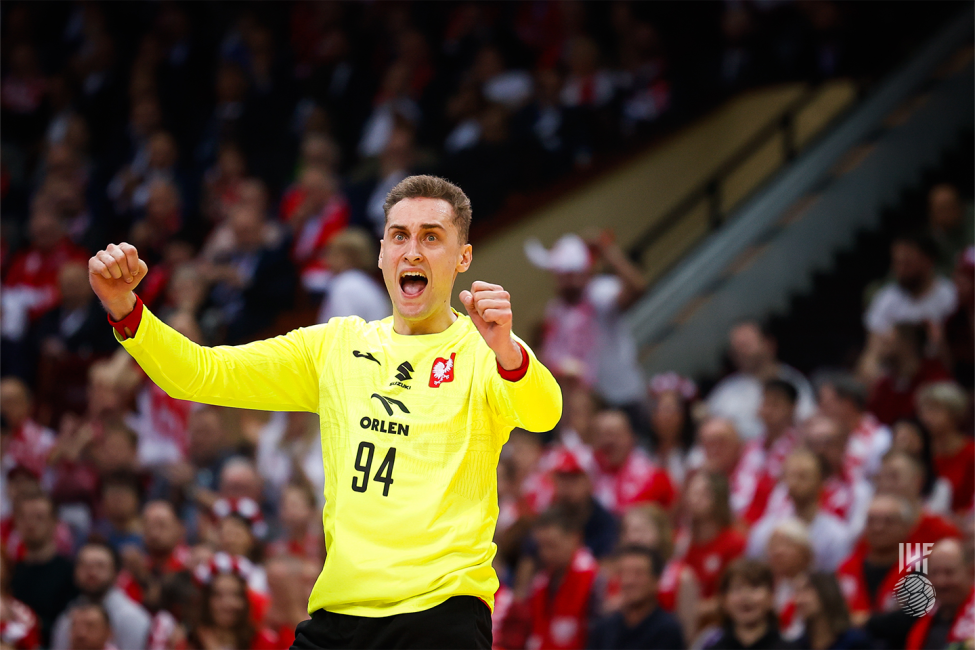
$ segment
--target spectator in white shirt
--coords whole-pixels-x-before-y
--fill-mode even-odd
[[[365,270],[375,263],[377,255],[371,238],[364,230],[350,228],[334,236],[325,251],[325,261],[332,275],[325,285],[325,297],[321,305],[317,322],[324,323],[333,317],[358,316],[367,321],[380,320],[392,314],[388,295]]]
[[[115,584],[120,567],[118,555],[104,542],[87,542],[78,552],[75,569],[75,582],[78,589],[88,601],[102,606],[107,610],[111,635],[120,648],[138,650],[145,647],[149,635],[151,618],[147,610],[132,599]],[[56,620],[53,630],[51,646],[54,650],[65,650],[78,646],[72,645],[72,613],[70,608]]]
[[[646,384],[637,362],[636,346],[622,315],[644,292],[647,284],[640,271],[630,262],[609,233],[605,232],[589,244],[576,234],[567,234],[560,238],[550,250],[546,250],[536,239],[525,242],[526,255],[532,263],[555,273],[558,295],[547,304],[540,357],[556,376],[581,374],[584,383],[593,389],[609,406],[625,410],[636,429],[644,429]],[[593,251],[611,268],[612,274],[592,276],[595,261]]]
[[[750,557],[765,559],[769,539],[777,524],[786,516],[794,515],[809,527],[813,550],[815,567],[819,570],[834,571],[850,552],[851,539],[846,524],[836,516],[825,511],[820,505],[825,473],[821,459],[808,449],[799,448],[787,458],[782,480],[787,490],[791,507],[779,512],[770,512],[751,529],[746,553]]]
[[[869,384],[881,375],[880,354],[884,338],[890,336],[895,325],[902,323],[940,323],[954,311],[957,305],[957,292],[952,282],[936,273],[935,265],[938,254],[938,246],[930,236],[922,234],[910,234],[897,237],[891,244],[891,274],[894,280],[885,284],[874,296],[864,316],[864,325],[868,334],[867,344],[859,364],[859,375]]]
[[[813,414],[815,407],[814,395],[810,385],[801,372],[776,360],[776,342],[756,321],[746,321],[734,327],[730,333],[730,355],[738,371],[719,382],[708,396],[707,403],[710,415],[731,419],[743,440],[750,440],[759,436],[763,430],[763,424],[758,413],[763,397],[763,385],[769,379],[780,379],[791,383],[799,393],[796,409],[796,421],[801,422]]]

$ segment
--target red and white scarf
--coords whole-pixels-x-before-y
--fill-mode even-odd
[[[645,497],[656,481],[662,481],[667,475],[654,464],[649,455],[642,449],[638,447],[633,449],[620,467],[614,469],[607,466],[597,453],[598,468],[594,481],[594,496],[602,505],[619,516],[628,506],[647,500]],[[670,502],[661,504],[665,507],[669,506]],[[674,497],[672,492],[668,501]]]
[[[7,615],[0,619],[0,641],[6,647],[26,650],[38,647],[40,640],[40,631],[37,618],[33,611],[26,605],[12,598],[5,599],[5,611]]]
[[[959,609],[946,639],[948,646],[956,643],[971,644],[975,636],[975,588],[973,588],[964,604]],[[910,631],[905,647],[908,650],[920,650],[925,647],[925,643],[937,609],[935,609],[917,621]],[[971,647],[967,645],[963,647]]]
[[[527,650],[555,649],[570,650],[584,648],[587,640],[587,624],[589,617],[589,605],[592,587],[598,571],[598,563],[586,548],[580,547],[575,553],[552,599],[549,598],[549,582],[551,577],[548,571],[537,576],[532,586],[531,604],[533,627],[526,645]]]
[[[844,457],[844,475],[851,477],[860,477],[869,478],[878,468],[880,458],[890,445],[890,431],[872,415],[868,413],[863,415],[855,429],[850,433]]]

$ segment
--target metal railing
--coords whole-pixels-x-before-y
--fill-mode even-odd
[[[692,189],[671,209],[657,220],[630,245],[627,251],[633,261],[639,263],[649,249],[689,215],[706,200],[708,207],[708,230],[693,241],[686,244],[685,251],[719,228],[725,221],[729,213],[745,200],[762,182],[756,182],[746,194],[731,205],[724,206],[722,189],[726,180],[751,160],[754,155],[780,135],[782,140],[782,161],[770,175],[796,158],[801,148],[806,146],[834,120],[845,111],[841,110],[823,125],[800,148],[796,136],[796,117],[820,94],[821,86],[809,88],[785,107],[748,140],[736,150],[707,178]],[[681,259],[678,255],[666,268],[658,269],[656,276],[661,277]]]

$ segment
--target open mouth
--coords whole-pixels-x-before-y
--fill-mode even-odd
[[[428,280],[425,274],[421,271],[412,271],[404,271],[400,276],[400,284],[403,294],[408,297],[416,297],[422,294],[428,284]]]

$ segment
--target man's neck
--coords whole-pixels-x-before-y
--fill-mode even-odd
[[[917,374],[921,366],[921,358],[912,357],[912,358],[904,360],[897,364],[893,372],[896,377],[909,381]]]
[[[655,610],[657,604],[655,598],[650,597],[645,600],[637,603],[622,607],[621,612],[627,626],[632,628],[641,622]]]
[[[774,359],[772,359],[759,366],[754,373],[754,376],[762,382],[777,378],[779,371],[779,363]]]
[[[34,564],[41,564],[51,561],[57,554],[57,548],[53,539],[43,545],[32,549],[28,548],[25,555],[25,561]]]
[[[858,411],[853,411],[852,409],[845,413],[842,419],[842,424],[850,434],[858,428],[863,420],[864,414]]]
[[[817,515],[819,510],[818,499],[811,499],[811,500],[800,502],[793,500],[796,516],[807,524],[811,524]]]
[[[774,429],[766,428],[764,439],[764,447],[766,450],[770,449],[773,444],[787,433],[790,427],[788,425],[783,427],[778,427]]]
[[[106,588],[98,591],[94,591],[84,592],[84,596],[94,602],[102,603],[113,588],[113,584],[109,584]]]
[[[433,334],[445,331],[458,317],[446,302],[443,307],[427,318],[422,320],[408,320],[394,310],[393,323],[393,329],[397,334],[406,335],[418,335]]]

